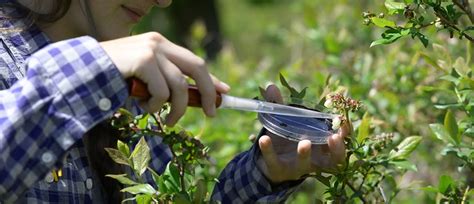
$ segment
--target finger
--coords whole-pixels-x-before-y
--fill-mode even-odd
[[[352,130],[352,128],[350,124],[351,123],[345,122],[344,123],[341,127],[339,133],[344,137],[349,136]]]
[[[263,135],[265,136],[261,136],[259,140],[259,146],[262,153],[262,155],[269,170],[270,169],[279,168],[279,164],[277,156],[273,148],[273,145],[271,140],[269,136]]]
[[[344,136],[341,134],[333,134],[328,140],[328,145],[332,158],[333,159],[335,163],[341,163],[344,161],[345,157],[345,153]]]
[[[166,81],[159,68],[158,69],[158,64],[154,53],[150,53],[151,57],[147,57],[145,62],[145,66],[143,66],[148,68],[137,72],[135,76],[141,80],[148,85],[148,90],[151,96],[148,100],[139,101],[139,105],[147,112],[152,113],[159,111],[163,104],[168,100],[169,96],[169,90]]]
[[[276,85],[272,84],[268,86],[267,87],[265,93],[265,100],[268,101],[283,104],[283,98],[280,91]]]
[[[220,93],[226,93],[230,91],[230,86],[224,82],[221,81],[216,77],[211,74],[210,75],[212,80],[215,87],[216,87],[216,91]]]
[[[171,111],[168,115],[165,121],[166,125],[172,126],[183,116],[185,112],[187,107],[188,97],[188,93],[187,89],[188,85],[184,76],[180,70],[172,63],[168,60],[162,55],[158,53],[157,59],[161,72],[162,72],[170,90]]]
[[[309,172],[311,165],[311,142],[308,140],[303,140],[298,143],[297,152],[297,168],[299,173],[298,177],[303,176],[304,174],[311,173]]]
[[[196,84],[201,95],[202,106],[206,115],[211,116],[215,116],[215,110],[216,88],[213,83],[204,60],[194,54],[190,51],[184,48],[170,42],[171,41],[164,40],[159,46],[165,57],[169,59],[173,63],[185,74],[189,76],[195,80]]]

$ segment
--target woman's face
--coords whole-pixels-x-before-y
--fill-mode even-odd
[[[88,0],[90,5],[90,9],[94,20],[99,37],[103,40],[108,40],[128,36],[132,27],[153,5],[157,5],[161,7],[167,7],[171,2],[171,0]],[[74,12],[72,21],[77,21],[73,24],[82,28],[81,30],[87,34],[91,35],[86,15],[82,8],[81,1],[73,0],[70,11]]]
[[[106,39],[112,39],[129,35],[131,29],[134,24],[138,22],[141,17],[146,14],[153,5],[157,4],[161,6],[168,6],[171,2],[171,0],[158,0],[160,1],[152,0],[90,0],[91,8],[98,32],[100,37]]]

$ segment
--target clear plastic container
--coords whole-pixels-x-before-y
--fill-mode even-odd
[[[276,135],[287,139],[293,141],[309,140],[313,144],[327,144],[328,137],[336,132],[332,129],[332,120],[328,119],[314,118],[308,118],[287,116],[270,114],[261,113],[258,114],[258,118],[262,125],[269,131]]]

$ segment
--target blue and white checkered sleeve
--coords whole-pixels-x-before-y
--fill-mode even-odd
[[[0,200],[9,202],[15,200],[55,166],[59,165],[65,152],[77,141],[81,139],[83,134],[98,123],[109,117],[121,106],[128,96],[126,83],[113,63],[100,46],[92,37],[81,37],[52,44],[42,49],[31,56],[27,63],[27,72],[25,78],[20,80],[7,90],[0,91]]]
[[[222,172],[218,179],[219,180],[214,188],[211,198],[212,202],[231,203],[284,203],[290,194],[294,192],[302,181],[303,180],[286,182],[277,186],[272,186],[267,179],[258,168],[256,164],[257,157],[261,154],[258,145],[254,144],[252,148],[248,151],[240,154],[231,161]]]

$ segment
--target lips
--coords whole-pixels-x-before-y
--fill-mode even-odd
[[[123,8],[126,13],[134,22],[138,22],[139,21],[141,17],[145,15],[145,12],[144,12],[140,9],[127,6],[123,5],[120,6]]]

